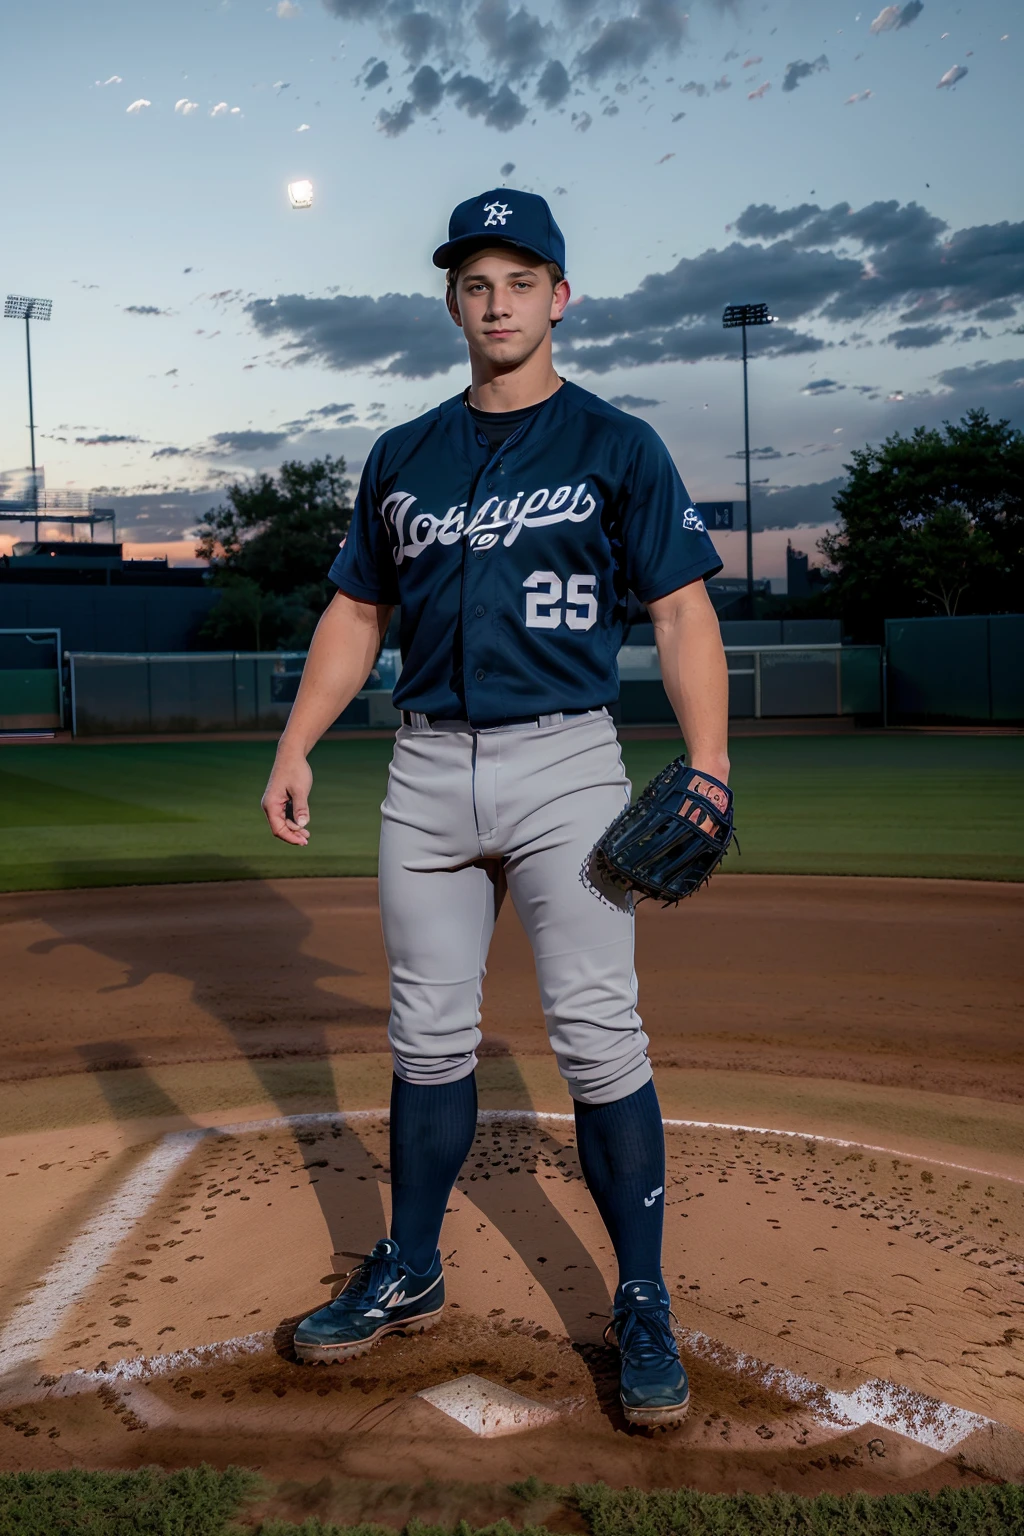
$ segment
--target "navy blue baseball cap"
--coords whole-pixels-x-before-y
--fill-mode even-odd
[[[528,251],[546,261],[554,262],[565,273],[565,241],[546,201],[538,195],[499,187],[458,204],[449,221],[449,239],[433,253],[433,263],[444,270],[459,265],[474,251],[495,244],[512,245]]]

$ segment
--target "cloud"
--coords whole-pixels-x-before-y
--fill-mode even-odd
[[[758,448],[751,448],[750,453],[751,461],[763,462],[777,460],[783,457],[782,451],[770,446]],[[745,450],[739,450],[724,456],[729,459],[745,460]]]
[[[130,305],[124,307],[124,313],[149,316],[161,316],[166,315],[170,312],[153,305]]]
[[[150,107],[152,104],[150,100],[143,98],[139,98],[128,105],[125,110],[129,114],[138,114],[143,110]]]
[[[212,434],[203,448],[192,452],[200,452],[207,457],[214,457],[274,450],[288,441],[289,435],[288,431],[261,431],[248,429],[239,431],[224,431]]]
[[[298,133],[302,133],[310,131],[310,125],[307,123],[303,123],[295,130],[297,134]]]
[[[883,8],[883,9],[870,25],[870,32],[876,34],[895,28],[898,22],[901,9],[899,5],[891,4]]]
[[[609,397],[608,403],[620,409],[629,410],[639,410],[653,408],[661,404],[660,400],[633,395],[628,393]]]
[[[378,126],[387,134],[393,137],[406,130],[411,124],[415,113],[429,113],[435,111],[443,100],[444,88],[440,75],[432,66],[424,64],[415,72],[409,87],[409,97],[392,113],[383,108],[378,117]]]
[[[750,352],[761,356],[811,355],[833,344],[821,325],[841,325],[845,338],[852,334],[849,321],[875,321],[896,350],[930,347],[952,332],[952,320],[967,321],[997,308],[1002,319],[1024,299],[1024,223],[976,226],[954,231],[920,204],[886,201],[855,209],[845,202],[826,209],[809,202],[786,209],[767,204],[748,205],[734,224],[738,237],[725,246],[682,258],[666,271],[648,273],[635,288],[619,295],[583,298],[571,306],[554,340],[559,360],[597,375],[618,368],[736,357],[736,336],[721,327],[722,308],[740,295],[763,298],[784,321],[750,332]],[[464,359],[464,347],[438,296],[395,294],[317,298],[293,294],[248,301],[245,313],[259,334],[282,341],[285,363],[319,362],[338,370],[370,369],[412,379],[442,374]]]
[[[937,345],[951,334],[953,327],[940,325],[910,326],[891,332],[886,339],[899,350],[928,348]]]
[[[924,9],[923,0],[909,0],[909,3],[901,7],[897,24],[897,28],[904,28],[910,25]]]
[[[103,81],[95,81],[96,86],[103,88],[111,85],[124,83],[121,76],[115,74]]]
[[[281,19],[292,19],[300,15],[302,11],[301,5],[292,2],[294,0],[279,0],[276,9],[276,15]]]
[[[576,70],[592,85],[610,72],[640,67],[656,54],[675,55],[686,38],[688,17],[682,0],[637,0],[632,14],[607,20],[595,38],[575,57]]]
[[[550,109],[554,109],[562,103],[569,94],[571,87],[568,73],[561,60],[551,59],[545,66],[537,82],[536,93],[543,104]]]
[[[214,118],[226,115],[228,115],[229,109],[227,102],[222,101],[216,104],[211,109],[209,115]]]
[[[760,100],[771,88],[771,81],[765,81],[758,87],[748,93],[748,100]]]
[[[307,411],[304,415],[283,424],[283,430],[292,436],[312,430],[322,430],[325,424],[329,423],[333,426],[351,424],[359,419],[352,401],[341,404],[330,404]]]
[[[446,372],[466,357],[459,330],[453,325],[440,296],[429,298],[419,294],[386,294],[379,297],[338,295],[327,300],[294,295],[251,301],[245,308],[251,322],[260,336],[283,339],[290,361],[297,363],[319,362],[338,370],[369,369],[408,378],[425,378]]]
[[[894,200],[869,204],[856,210],[844,202],[827,209],[807,203],[785,210],[768,204],[750,205],[737,219],[735,229],[745,239],[776,242],[764,248],[780,253],[786,248],[807,251],[840,247],[837,289],[823,313],[827,319],[846,321],[900,306],[912,306],[914,320],[926,320],[953,310],[965,315],[998,301],[1024,300],[1024,222],[974,226],[950,234],[946,223],[915,202],[902,205]],[[864,254],[855,259],[845,254],[845,248],[860,246]]]
[[[515,170],[515,163],[508,161],[503,164],[500,169],[500,175],[505,178],[511,175]]]
[[[996,393],[1015,392],[1024,406],[1024,357],[991,363],[983,361],[970,366],[960,366],[944,370],[936,376],[939,383],[945,390],[965,390],[974,395]]]
[[[886,5],[870,24],[870,33],[877,34],[886,31],[904,28],[910,25],[925,8],[921,0],[911,0],[904,6],[894,4]]]
[[[820,395],[833,394],[845,389],[846,386],[828,378],[814,380],[806,385],[801,392],[806,395]]]
[[[174,108],[174,112],[184,116],[192,115],[199,110],[199,103],[190,100],[186,97],[178,100],[175,104]]]
[[[389,68],[388,63],[382,60],[376,60],[368,70],[362,82],[365,89],[371,90],[388,78]]]
[[[191,450],[174,446],[166,446],[153,452],[150,457],[153,459],[160,459],[183,456],[187,457],[191,455]]]
[[[127,435],[102,433],[94,436],[79,436],[75,438],[75,443],[82,446],[101,446],[144,443],[146,440],[134,435]]]
[[[378,40],[378,51],[395,78],[394,55],[399,55],[411,71],[427,63],[439,72],[448,104],[498,131],[508,131],[526,120],[527,100],[548,111],[559,111],[572,94],[583,97],[610,87],[627,94],[631,84],[649,84],[636,76],[647,64],[665,65],[688,43],[688,0],[534,0],[347,0],[323,0],[327,10],[342,21],[374,27]],[[389,136],[402,135],[416,123],[419,109],[408,95],[378,115],[378,126]],[[622,107],[590,100],[577,116],[591,121],[599,110],[610,117]],[[734,10],[738,0],[702,0],[703,5],[719,13]],[[711,87],[693,82],[702,94],[731,89],[728,77],[722,76]],[[749,56],[747,66],[760,62],[760,56]],[[377,64],[376,56],[363,67],[367,71]]]
[[[855,93],[846,99],[844,105],[856,104],[872,97],[873,93],[870,89],[866,89],[860,92]]]
[[[959,64],[946,71],[937,83],[937,88],[950,88],[956,85],[956,83],[967,75],[969,71],[967,67]]]
[[[793,92],[797,87],[801,80],[821,71],[828,71],[829,65],[827,57],[823,54],[816,59],[810,62],[799,60],[788,63],[782,85],[783,92]]]
[[[522,7],[512,12],[507,0],[479,0],[473,19],[488,56],[510,76],[519,79],[545,62],[546,45],[554,29]]]
[[[754,529],[780,528],[784,529],[805,526],[818,526],[836,521],[833,499],[845,484],[845,477],[839,476],[830,480],[798,486],[787,486],[765,492],[756,490],[752,497],[752,525]]]

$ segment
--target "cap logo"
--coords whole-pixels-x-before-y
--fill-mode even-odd
[[[484,224],[485,228],[499,225],[504,226],[506,219],[513,211],[509,205],[495,201],[484,205],[484,210],[488,216]]]

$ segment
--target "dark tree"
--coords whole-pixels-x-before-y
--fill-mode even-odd
[[[304,648],[333,590],[326,576],[347,530],[352,510],[345,460],[329,456],[307,463],[295,460],[283,462],[277,477],[262,473],[250,481],[228,487],[225,503],[209,511],[198,530],[197,554],[210,561],[212,581],[226,591],[204,626],[201,637],[210,644],[244,649]]]
[[[958,424],[945,423],[941,430],[917,428],[909,437],[894,433],[881,445],[854,451],[847,484],[834,500],[840,526],[819,543],[830,565],[829,602],[859,639],[880,640],[885,618],[945,614],[1020,611],[1024,561],[1024,435],[1005,421],[993,422],[984,410],[970,410]]]

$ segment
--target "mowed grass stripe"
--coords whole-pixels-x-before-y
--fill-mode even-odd
[[[376,874],[380,803],[386,791],[391,741],[346,738],[323,741],[313,752],[312,842],[304,851],[272,841],[258,805],[273,759],[272,743],[232,741],[8,747],[0,761],[0,890],[18,890],[217,879]],[[1024,879],[1024,738],[917,736],[739,738],[731,745],[740,849],[731,853],[725,867],[732,872]],[[625,742],[626,769],[638,790],[672,755],[672,742]]]
[[[124,1472],[74,1470],[0,1475],[0,1536],[44,1536],[73,1531],[79,1536],[137,1536],[226,1536],[240,1528],[231,1519],[247,1513],[246,1528],[255,1536],[400,1536],[500,1536],[549,1536],[570,1521],[595,1536],[829,1536],[1015,1536],[1024,1520],[1024,1489],[1014,1484],[946,1487],[935,1493],[869,1495],[704,1494],[691,1489],[647,1491],[581,1484],[559,1489],[530,1476],[524,1483],[491,1487],[492,1502],[514,1514],[483,1527],[426,1523],[337,1525],[311,1516],[298,1524],[276,1518],[260,1519],[259,1504],[265,1500],[280,1507],[282,1498],[257,1474],[232,1466],[221,1472],[204,1466],[165,1473],[153,1468]],[[425,1504],[436,1508],[439,1502],[458,1506],[458,1490],[435,1481],[424,1489]],[[416,1505],[416,1489],[395,1488],[401,1506]],[[292,1485],[296,1502],[311,1502],[323,1487],[311,1491]]]

